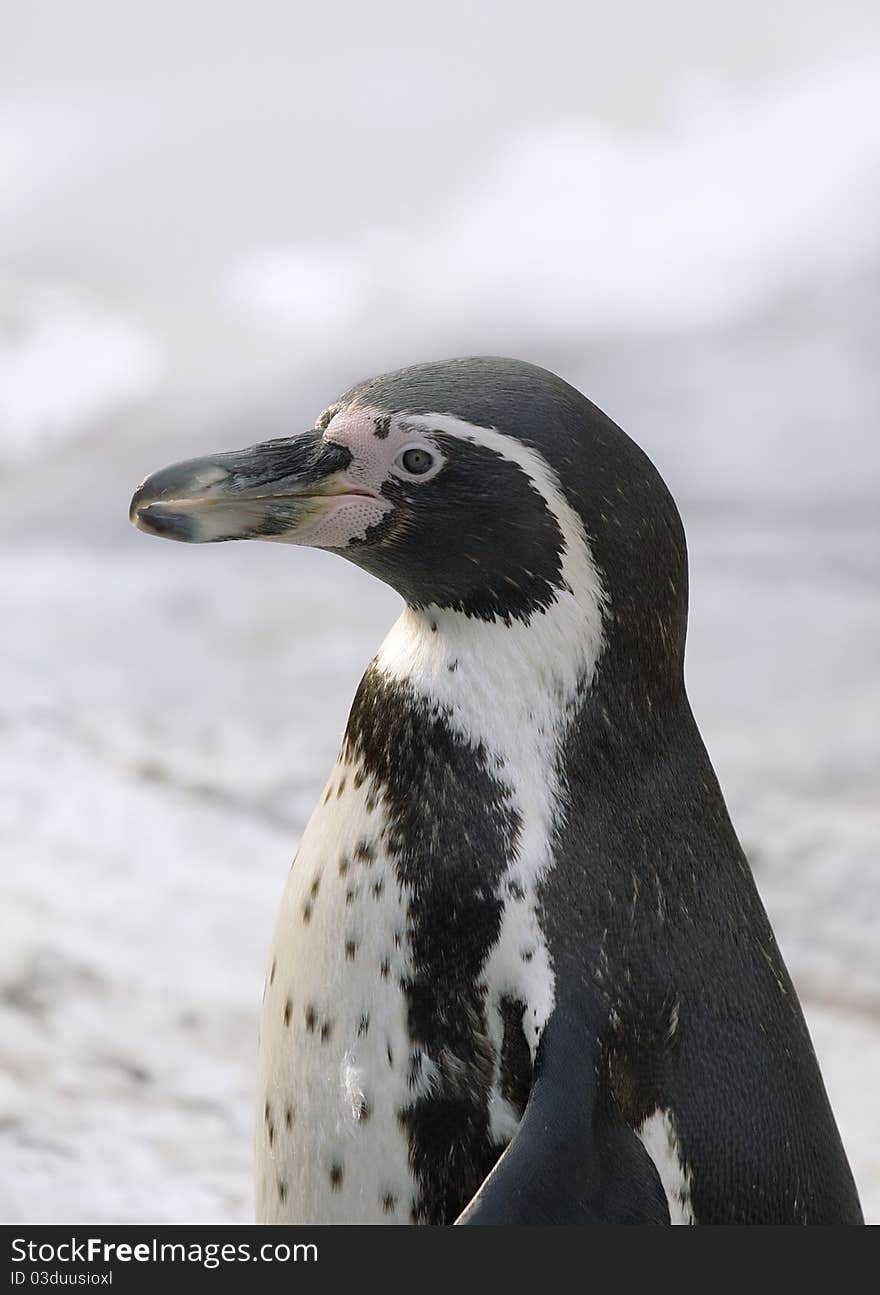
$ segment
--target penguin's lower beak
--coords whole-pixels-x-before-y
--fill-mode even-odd
[[[183,542],[200,543],[247,539],[263,539],[308,544],[313,527],[346,497],[377,498],[369,490],[350,479],[345,472],[352,458],[348,449],[325,442],[318,430],[295,437],[261,443],[247,449],[189,460],[162,469],[148,477],[133,495],[129,514],[132,524],[145,533]]]

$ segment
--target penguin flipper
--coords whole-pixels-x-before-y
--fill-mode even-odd
[[[667,1200],[654,1164],[631,1128],[624,1122],[600,1078],[598,1035],[588,1020],[575,1021],[557,1008],[548,1020],[537,1051],[532,1088],[520,1127],[502,1156],[456,1222],[463,1225],[666,1224],[670,1222]]]

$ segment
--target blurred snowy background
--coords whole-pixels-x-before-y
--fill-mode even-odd
[[[128,527],[127,499],[144,474],[170,460],[300,430],[351,380],[410,361],[478,351],[516,354],[559,370],[617,419],[652,455],[682,506],[693,560],[690,695],[800,993],[869,1218],[880,1220],[880,991],[877,773],[880,762],[880,328],[880,17],[875,0],[593,3],[447,0],[441,5],[143,0],[4,0],[0,20],[0,846],[3,873],[0,987],[0,1220],[7,1222],[248,1221],[256,1016],[274,911],[298,836],[332,760],[358,675],[396,613],[396,597],[341,561],[268,544],[191,549],[153,542]]]

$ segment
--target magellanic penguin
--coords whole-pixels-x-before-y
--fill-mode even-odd
[[[172,466],[148,478],[132,499],[131,518],[144,532],[191,543],[253,538],[316,546],[339,553],[398,590],[406,605],[358,687],[337,763],[305,832],[283,896],[266,981],[259,1043],[256,1184],[259,1220],[295,1223],[860,1223],[860,1205],[800,1007],[691,712],[683,681],[687,602],[686,542],[676,506],[651,462],[610,419],[564,381],[526,362],[476,357],[412,367],[352,387],[303,434]]]

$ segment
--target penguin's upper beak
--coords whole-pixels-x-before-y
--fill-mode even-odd
[[[306,544],[312,527],[344,496],[377,497],[345,474],[352,458],[349,449],[323,441],[321,433],[315,429],[300,436],[261,443],[247,449],[188,460],[160,470],[148,477],[133,495],[129,514],[132,524],[146,533],[184,542],[198,543],[255,538]]]

